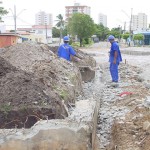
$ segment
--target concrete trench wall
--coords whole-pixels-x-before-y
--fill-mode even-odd
[[[90,100],[84,100],[76,102],[76,107],[73,113],[67,118],[63,120],[48,120],[43,121],[43,120],[38,122],[30,129],[6,129],[0,130],[0,150],[94,150],[94,146],[96,134],[97,119],[100,102],[97,101],[93,99],[88,99]]]

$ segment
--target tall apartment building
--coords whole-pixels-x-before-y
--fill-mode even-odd
[[[132,31],[145,31],[147,28],[147,15],[144,13],[138,13],[138,15],[132,15],[132,19],[131,28]]]
[[[44,11],[42,11],[38,12],[35,16],[35,24],[36,25],[32,26],[32,29],[36,35],[38,35],[43,36],[43,40],[41,40],[45,43],[51,43],[52,41],[52,31],[53,21],[52,14],[45,13]]]
[[[78,12],[78,13],[82,13],[85,14],[90,15],[90,10],[91,8],[87,6],[83,5],[80,5],[80,3],[74,3],[74,6],[66,6],[65,9],[65,16],[67,20],[70,16],[71,18],[71,15]]]
[[[106,28],[107,26],[107,16],[101,13],[98,15],[98,24],[103,24]]]
[[[38,12],[35,16],[35,25],[48,25],[53,26],[53,19],[52,14],[45,13],[44,11],[42,11]]]

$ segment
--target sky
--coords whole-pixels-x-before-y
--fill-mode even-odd
[[[73,6],[75,2],[84,5],[91,7],[91,18],[95,21],[93,22],[98,23],[98,14],[101,13],[107,15],[107,25],[110,29],[115,27],[124,26],[124,22],[126,22],[126,28],[128,28],[131,14],[136,15],[139,13],[145,13],[148,17],[148,25],[150,22],[150,4],[149,0],[143,0],[138,2],[137,0],[86,0],[0,0],[4,3],[0,4],[0,5],[9,11],[8,15],[3,17],[3,20],[6,26],[6,29],[14,29],[14,21],[13,17],[14,13],[14,5],[16,6],[17,26],[18,27],[30,27],[35,24],[35,14],[40,11],[44,11],[47,13],[51,13],[53,16],[53,20],[56,20],[56,16],[61,13],[65,19],[65,6]],[[53,26],[57,23],[54,21]]]

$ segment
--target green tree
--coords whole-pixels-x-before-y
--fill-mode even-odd
[[[127,42],[127,40],[130,36],[130,34],[128,33],[124,34],[122,36],[123,40],[124,38]]]
[[[135,34],[133,38],[133,40],[140,40],[138,41],[142,40],[140,41],[144,40],[144,35],[142,34]]]
[[[96,36],[100,39],[99,40],[103,41],[107,38],[107,34],[108,35],[110,31],[109,28],[103,26],[105,25],[101,24],[95,24],[96,30],[95,35],[98,35]]]
[[[6,15],[7,13],[8,15],[8,11],[6,10],[2,7],[0,7],[0,22],[2,22],[2,16]]]
[[[66,36],[68,33],[67,25],[66,27],[65,25],[62,31],[62,36]]]
[[[52,29],[52,34],[54,38],[59,38],[60,36],[60,30],[58,28],[54,27]]]
[[[64,20],[62,15],[60,13],[57,17],[56,15],[57,19],[57,21],[56,19],[57,23],[56,25],[59,29],[60,27],[60,41],[62,38],[62,32],[64,28],[65,24],[65,20]]]
[[[82,46],[82,42],[84,38],[89,38],[94,34],[96,29],[95,28],[94,22],[90,16],[86,14],[79,13],[75,13],[75,15],[74,13],[70,19],[69,18],[68,25],[68,30],[69,34],[74,36],[77,35],[77,36],[80,40],[80,47]]]
[[[60,31],[57,27],[53,27],[52,30],[52,34],[54,38],[59,38],[60,36]],[[67,27],[65,26],[63,30],[62,28],[62,36],[66,36],[67,34]]]
[[[116,38],[122,37],[121,36],[121,32],[119,27],[115,28],[112,28],[110,32],[110,34],[114,35]]]
[[[136,34],[133,36],[134,44],[137,45],[141,45],[145,43],[143,43],[144,39],[144,35],[142,34]]]

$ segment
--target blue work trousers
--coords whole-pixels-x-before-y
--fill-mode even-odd
[[[117,64],[110,63],[110,72],[112,80],[112,82],[118,82],[118,69],[119,63],[115,63]]]

